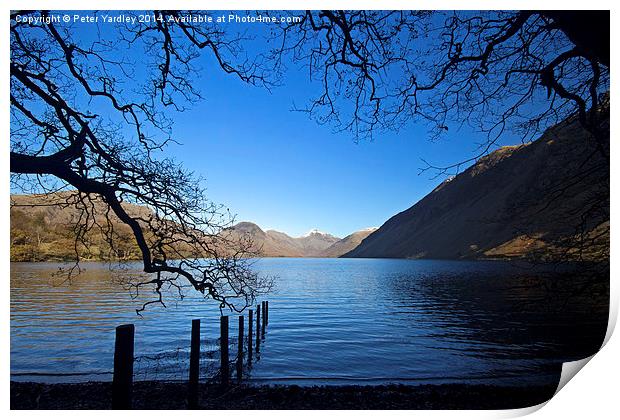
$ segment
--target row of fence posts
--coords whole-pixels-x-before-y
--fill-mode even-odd
[[[134,342],[135,328],[133,324],[127,324],[116,327],[113,380],[112,385],[112,409],[132,409],[132,402],[134,348]],[[192,319],[188,395],[188,404],[191,409],[198,406],[200,360],[200,319]],[[228,386],[230,374],[229,367],[229,316],[220,316],[220,382],[222,386]],[[262,301],[260,305],[256,305],[256,326],[255,345],[256,353],[260,353],[260,345],[265,336],[265,328],[268,323],[269,301]],[[238,382],[242,379],[244,353],[244,315],[239,315],[238,346],[236,369]],[[252,365],[253,346],[254,342],[253,338],[254,310],[249,310],[248,317],[247,351],[248,367]]]

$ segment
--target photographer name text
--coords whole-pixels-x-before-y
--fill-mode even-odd
[[[166,15],[151,13],[131,14],[127,13],[113,14],[65,14],[27,15],[16,15],[13,20],[17,23],[25,23],[31,25],[44,25],[58,23],[101,24],[127,24],[131,25],[155,23],[155,22],[164,23],[188,24],[207,23],[234,23],[238,24],[251,23],[275,24],[280,23],[297,23],[301,21],[301,17],[297,16],[272,16],[259,14],[255,15],[242,15],[234,13],[227,13],[215,15],[207,14],[202,14]]]

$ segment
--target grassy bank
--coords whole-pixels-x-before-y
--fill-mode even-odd
[[[375,386],[314,386],[310,387],[288,386],[234,386],[227,389],[205,385],[201,389],[200,408],[205,409],[500,409],[521,408],[539,404],[551,399],[556,387],[554,383],[544,386],[527,386],[505,387],[482,385],[447,384],[411,386],[397,385]],[[10,382],[11,409],[109,409],[111,405],[111,384],[107,382],[93,382],[81,384],[53,384]],[[134,409],[187,409],[187,385],[183,383],[157,382],[139,382],[134,385]]]

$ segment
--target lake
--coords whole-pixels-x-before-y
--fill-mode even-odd
[[[498,262],[438,261],[430,260],[265,258],[255,262],[257,272],[277,277],[275,290],[260,300],[269,300],[269,326],[260,354],[249,372],[249,381],[259,383],[333,384],[436,383],[544,384],[558,380],[562,362],[588,356],[600,347],[606,330],[609,298],[609,278],[595,281],[558,267]],[[167,308],[151,306],[139,318],[135,311],[144,301],[144,295],[133,301],[131,294],[115,281],[106,263],[83,263],[84,273],[69,282],[55,275],[60,263],[11,263],[11,379],[56,382],[111,380],[115,326],[130,322],[136,325],[135,356],[145,356],[136,363],[136,379],[185,379],[192,318],[202,318],[203,347],[216,347],[220,313],[217,305],[193,292],[181,301],[169,301]],[[236,337],[236,314],[231,314],[231,337]]]

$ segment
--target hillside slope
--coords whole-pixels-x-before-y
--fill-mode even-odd
[[[412,207],[392,217],[344,257],[433,258],[449,259],[473,258],[596,259],[605,258],[609,251],[609,162],[602,155],[578,123],[569,121],[548,129],[540,139],[528,144],[501,148],[491,153],[457,176],[445,181]],[[608,119],[603,129],[609,134]]]
[[[368,228],[353,233],[338,241],[333,244],[328,248],[321,252],[320,256],[327,257],[337,257],[341,256],[354,249],[369,235],[374,232],[378,228]]]
[[[77,202],[72,199],[73,194],[69,192],[58,192],[51,194],[21,195],[11,195],[10,224],[10,236],[11,242],[10,253],[11,261],[67,261],[76,259],[76,250],[82,259],[91,260],[108,260],[112,258],[118,258],[132,260],[141,258],[141,254],[130,228],[121,222],[114,214],[110,214],[110,221],[114,228],[115,236],[115,250],[112,250],[98,226],[108,226],[105,217],[106,207],[101,200],[95,199],[89,212],[95,218],[89,220],[90,232],[86,233],[84,243],[76,242],[76,228],[83,224],[83,215],[78,206]],[[125,203],[123,205],[129,214],[146,218],[151,213],[147,208]]]

